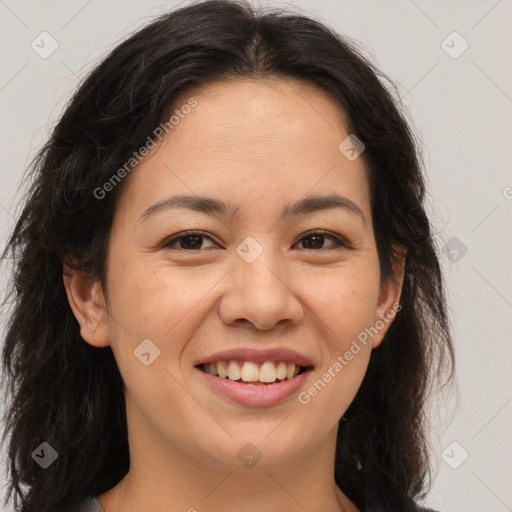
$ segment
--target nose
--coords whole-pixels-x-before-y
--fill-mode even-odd
[[[263,252],[255,261],[249,263],[241,258],[237,258],[233,272],[229,272],[229,289],[224,295],[220,303],[218,313],[222,321],[227,325],[250,324],[259,330],[270,330],[280,323],[285,324],[296,325],[300,323],[304,315],[303,307],[293,289],[293,283],[289,273],[278,263],[278,259],[272,256],[271,250]]]

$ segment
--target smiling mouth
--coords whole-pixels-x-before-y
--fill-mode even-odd
[[[231,360],[227,361],[220,361],[200,364],[195,367],[218,378],[255,386],[276,384],[288,380],[290,380],[311,368],[298,365],[298,364],[282,361],[266,361],[262,363],[258,363],[250,361],[242,361]]]

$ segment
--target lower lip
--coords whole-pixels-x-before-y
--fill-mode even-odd
[[[216,391],[234,401],[244,405],[255,406],[264,406],[277,404],[287,399],[297,393],[312,370],[310,369],[292,378],[271,384],[265,385],[253,385],[240,383],[226,378],[220,378],[196,368],[201,374],[208,384],[212,386]]]

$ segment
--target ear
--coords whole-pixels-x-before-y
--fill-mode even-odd
[[[80,326],[80,334],[83,339],[90,344],[96,347],[104,347],[110,345],[110,341],[107,318],[106,306],[102,289],[100,283],[91,279],[82,273],[72,269],[66,264],[63,265],[63,279],[69,303],[74,315]]]
[[[405,249],[395,245],[393,247],[392,276],[381,283],[379,298],[376,310],[376,316],[372,332],[378,331],[372,338],[372,348],[378,347],[382,341],[387,331],[401,308],[399,303],[401,295],[404,276],[406,253]]]

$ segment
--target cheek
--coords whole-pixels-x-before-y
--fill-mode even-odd
[[[154,264],[141,257],[133,258],[131,262],[119,266],[112,276],[112,288],[116,297],[111,302],[115,304],[115,313],[127,323],[126,327],[132,335],[147,336],[151,335],[161,339],[173,326],[179,322],[181,328],[184,322],[190,322],[194,305],[204,296],[215,281],[211,273],[205,273],[199,277],[197,269],[172,268],[168,265]]]
[[[302,294],[310,307],[312,313],[325,323],[325,329],[326,339],[330,339],[330,346],[342,349],[348,340],[356,336],[363,330],[374,323],[379,296],[379,273],[373,265],[363,262],[360,264],[351,264],[335,270],[324,270],[320,272],[311,272],[303,276]]]
[[[206,274],[199,276],[196,269],[172,269],[168,266],[151,264],[142,259],[121,265],[112,276],[112,289],[116,291],[111,302],[115,304],[115,321],[113,325],[113,349],[117,363],[126,385],[126,391],[132,405],[152,419],[153,424],[162,423],[162,428],[170,433],[173,438],[186,441],[187,436],[182,432],[189,432],[201,411],[184,387],[186,377],[181,369],[182,354],[190,340],[199,332],[203,323],[208,292],[221,276]],[[149,352],[146,362],[142,356]]]
[[[216,306],[222,295],[222,278],[226,273],[226,268],[172,267],[167,263],[150,263],[141,258],[138,262],[132,262],[119,270],[112,283],[115,294],[112,301],[115,307],[112,337],[112,347],[121,375],[131,374],[133,387],[126,385],[132,396],[139,395],[141,404],[151,396],[150,402],[171,396],[179,410],[186,410],[188,406],[179,383],[190,376],[192,371],[190,350],[197,354],[208,341],[211,326],[219,327]],[[143,340],[150,340],[149,349],[158,355],[147,368],[135,357]]]
[[[317,323],[323,339],[322,362],[308,386],[296,397],[306,416],[322,418],[322,422],[315,426],[319,436],[333,428],[344,414],[354,399],[366,373],[371,354],[371,339],[368,335],[368,331],[375,321],[376,284],[373,279],[364,279],[360,276],[347,273],[336,281],[330,280],[320,283],[314,288],[316,301],[312,305],[312,313],[323,321]]]
[[[311,281],[309,289],[311,313],[322,322],[316,322],[321,331],[325,346],[321,367],[318,372],[317,380],[306,392],[301,403],[308,404],[319,411],[326,411],[334,423],[345,412],[358,390],[366,372],[371,353],[372,328],[375,324],[379,289],[379,274],[373,266],[368,265],[365,269],[353,267],[338,273],[335,277],[331,276]]]

